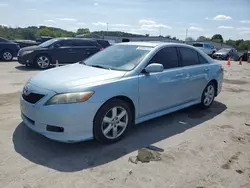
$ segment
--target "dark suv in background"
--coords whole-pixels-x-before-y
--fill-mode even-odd
[[[212,57],[215,59],[226,60],[228,60],[230,58],[234,60],[238,60],[239,59],[239,55],[236,49],[232,48],[223,48],[214,53]]]
[[[19,50],[18,55],[18,62],[27,66],[35,66],[40,69],[44,69],[48,68],[51,64],[55,64],[57,60],[59,64],[74,63],[85,59],[99,51],[105,49],[94,39],[71,38],[54,38],[43,43],[37,46],[26,47]]]
[[[0,59],[4,60],[5,61],[10,61],[15,57],[17,56],[17,52],[18,52],[20,48],[18,44],[6,39],[2,38],[0,38]]]

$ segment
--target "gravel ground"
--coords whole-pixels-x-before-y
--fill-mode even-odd
[[[63,144],[52,141],[31,131],[22,124],[19,107],[19,94],[25,82],[39,71],[27,69],[16,62],[1,63],[0,68],[0,188],[51,188],[58,187],[62,188],[87,187],[124,187],[153,188],[157,187],[192,188],[250,188],[250,124],[250,102],[250,64],[245,63],[241,66],[236,62],[232,62],[230,67],[225,65],[225,78],[222,93],[217,97],[215,102],[210,109],[203,111],[193,107],[152,120],[135,127],[125,139],[116,144],[105,146],[93,141],[74,144]]]

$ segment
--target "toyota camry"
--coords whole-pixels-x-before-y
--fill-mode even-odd
[[[21,114],[24,124],[33,130],[51,139],[63,142],[77,142],[91,139],[95,139],[106,144],[112,143],[122,139],[133,125],[154,118],[197,104],[202,108],[209,108],[212,104],[215,98],[221,91],[223,76],[223,70],[222,66],[200,50],[188,45],[182,44],[154,42],[129,42],[117,44],[107,48],[84,60],[73,64],[44,71],[33,77],[27,82],[20,97],[21,109]]]

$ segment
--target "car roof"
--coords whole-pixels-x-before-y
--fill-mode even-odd
[[[58,41],[61,40],[79,40],[92,41],[97,41],[93,39],[84,38],[80,38],[68,37],[61,37],[57,38],[52,38],[58,40]]]
[[[69,37],[57,37],[59,38],[55,38],[53,39],[62,40],[78,40],[93,41],[98,41],[99,40],[103,41],[107,41],[109,40],[102,39],[88,38],[83,38]]]
[[[168,46],[183,47],[187,47],[191,48],[196,49],[196,48],[190,45],[182,43],[165,42],[162,41],[152,41],[148,42],[129,42],[119,43],[115,45],[131,45],[144,46],[151,47],[156,48],[154,47]]]

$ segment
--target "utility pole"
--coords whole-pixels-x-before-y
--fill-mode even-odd
[[[186,30],[186,36],[185,41],[187,41],[188,31],[188,27]]]
[[[107,21],[107,32],[109,28],[108,27],[109,23]]]

